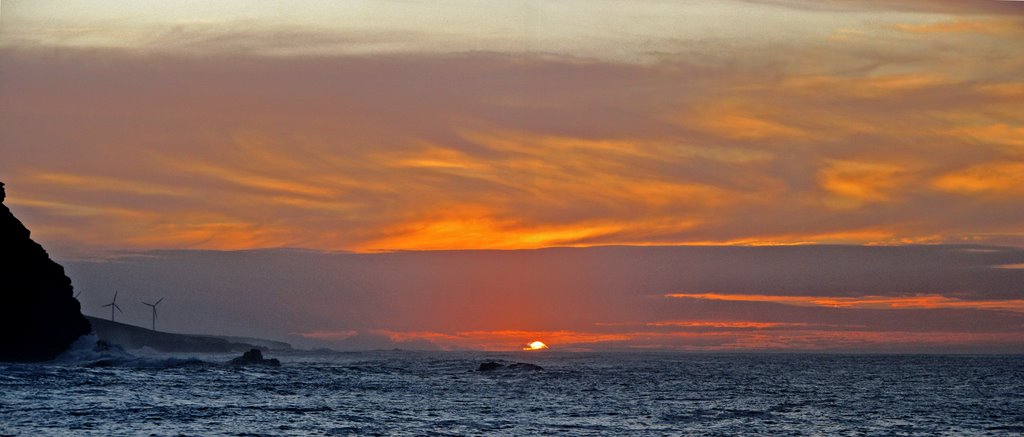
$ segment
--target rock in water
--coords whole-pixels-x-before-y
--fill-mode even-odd
[[[45,250],[30,238],[30,232],[2,203],[5,198],[4,184],[0,182],[0,361],[13,362],[47,361],[56,357],[70,346],[77,338],[90,332],[90,324],[81,313],[79,303],[73,296],[71,281],[65,274],[63,267],[51,260]]]
[[[230,361],[229,364],[237,366],[252,365],[263,365],[275,367],[280,367],[280,362],[276,359],[263,359],[262,352],[258,349],[251,349],[247,352],[246,352],[240,357],[235,358]]]
[[[496,362],[485,362],[481,363],[477,370],[481,372],[499,370],[505,366],[501,364]]]
[[[540,371],[544,369],[540,366],[529,363],[524,363],[518,362],[507,365],[496,362],[490,361],[488,362],[481,363],[477,370],[479,372],[504,371]]]
[[[541,366],[529,363],[513,363],[506,368],[514,371],[540,371],[544,369]]]

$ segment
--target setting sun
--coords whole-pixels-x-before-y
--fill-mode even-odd
[[[536,350],[547,349],[548,347],[546,344],[540,341],[533,341],[525,346],[522,350]]]

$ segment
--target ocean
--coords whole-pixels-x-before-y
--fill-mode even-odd
[[[0,434],[32,436],[61,435],[90,436],[209,435],[241,436],[376,435],[880,435],[1024,435],[1024,356],[991,356],[665,353],[661,352],[573,353],[548,350],[537,352],[309,352],[267,353],[283,362],[281,368],[225,366],[231,355],[167,355],[137,352],[99,363],[87,354],[42,364],[0,364]],[[476,371],[486,361],[534,363],[544,370]]]

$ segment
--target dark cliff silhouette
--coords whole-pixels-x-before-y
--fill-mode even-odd
[[[65,275],[63,267],[51,260],[45,250],[30,238],[30,232],[2,203],[5,198],[4,186],[0,181],[0,361],[13,362],[27,362],[51,360],[67,349],[77,338],[90,332],[91,326],[81,312],[79,303],[73,296],[71,280]]]

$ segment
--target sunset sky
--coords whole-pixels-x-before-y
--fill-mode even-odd
[[[71,275],[87,314],[98,315],[115,288],[130,301],[167,295],[165,329],[264,335],[308,346],[513,349],[536,338],[562,350],[643,348],[701,350],[1024,351],[1024,1],[766,0],[680,1],[132,1],[14,1],[0,4],[0,180],[7,184],[7,204]],[[130,323],[147,324],[149,313],[140,308],[125,315]]]

